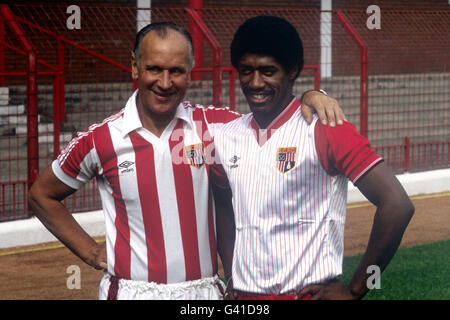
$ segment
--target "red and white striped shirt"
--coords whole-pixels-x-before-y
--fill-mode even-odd
[[[127,279],[161,283],[173,283],[209,277],[217,273],[217,260],[214,216],[209,184],[209,154],[211,139],[207,131],[206,119],[210,123],[234,120],[238,115],[226,109],[204,108],[183,103],[178,106],[175,116],[159,138],[143,128],[136,107],[136,91],[130,98],[122,111],[98,124],[92,125],[87,132],[80,133],[73,139],[52,164],[55,175],[68,186],[78,189],[93,177],[97,178],[105,217],[108,267],[109,273]]]
[[[241,291],[262,294],[287,294],[296,292],[308,284],[321,282],[338,276],[342,271],[343,244],[348,178],[354,183],[368,170],[382,160],[371,148],[367,140],[349,123],[333,128],[319,124],[316,116],[313,125],[307,124],[300,112],[300,102],[294,99],[286,109],[264,130],[260,130],[251,113],[221,126],[219,130],[214,131],[215,150],[226,176],[218,172],[218,185],[224,187],[231,186],[236,227],[236,237],[232,270],[234,288]]]

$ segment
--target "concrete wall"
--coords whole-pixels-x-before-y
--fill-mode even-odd
[[[0,248],[6,248],[18,246],[30,245],[54,241],[58,240],[46,230],[37,218],[34,217],[29,219],[0,223]],[[450,169],[444,169],[411,174],[404,174],[396,176],[410,196],[425,194],[429,194],[450,191]],[[92,236],[103,236],[105,233],[103,211],[93,211],[93,212],[73,214],[78,223]],[[349,182],[348,199],[348,203],[367,201],[363,195]]]

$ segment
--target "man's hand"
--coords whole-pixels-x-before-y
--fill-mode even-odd
[[[304,93],[301,100],[302,104],[301,110],[304,117],[306,121],[310,124],[313,119],[313,114],[316,112],[322,124],[326,125],[329,123],[330,126],[333,127],[337,124],[342,125],[344,120],[347,121],[347,120],[343,111],[336,100],[318,91],[311,90]]]
[[[345,286],[341,281],[335,280],[324,284],[315,284],[307,286],[300,291],[297,295],[297,299],[301,299],[309,295],[309,300],[355,300],[360,297],[353,295],[348,286]]]
[[[100,243],[92,250],[92,254],[93,258],[92,261],[86,261],[87,263],[93,267],[98,270],[107,270],[107,257],[106,246],[106,242],[102,243]]]
[[[224,299],[227,300],[237,300],[237,296],[234,291],[233,286],[233,282],[232,278],[230,278],[227,283]]]

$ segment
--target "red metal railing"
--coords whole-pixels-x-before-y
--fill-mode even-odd
[[[52,83],[53,105],[52,115],[54,136],[53,141],[53,160],[60,151],[60,128],[66,117],[65,98],[67,87],[65,81],[66,72],[65,68],[67,47],[73,48],[85,54],[110,65],[115,68],[122,70],[129,74],[131,69],[93,50],[87,48],[73,41],[23,18],[15,16],[6,4],[3,9],[3,15],[11,26],[17,28],[16,36],[26,40],[32,49],[31,44],[24,36],[24,32],[19,29],[21,24],[27,26],[29,31],[43,34],[56,42],[56,60],[56,67],[41,59],[36,59],[40,65],[51,70],[35,72],[35,76],[49,76],[53,77]],[[219,105],[222,100],[222,73],[228,74],[229,84],[228,91],[230,95],[229,104],[231,108],[235,108],[235,69],[222,67],[221,47],[217,44],[209,31],[201,21],[195,21],[200,18],[196,12],[188,12],[189,17],[196,25],[212,48],[213,52],[212,59],[213,63],[212,68],[193,68],[193,74],[211,73],[213,84],[213,104]],[[74,211],[90,209],[99,207],[96,185],[94,180],[89,186],[84,188],[65,201]],[[16,186],[24,182],[18,181],[7,183],[12,186],[11,192],[7,192],[3,183],[3,193],[8,196],[1,199],[4,207],[12,203],[8,211],[4,208],[3,213],[9,211],[11,216],[16,216],[18,212],[16,204],[19,197],[16,191]],[[37,157],[33,156],[38,148],[27,151],[27,159],[33,159],[36,163],[27,166],[33,174],[26,182],[31,184],[37,176],[40,165],[36,161]],[[28,134],[32,136],[36,141],[29,139],[27,145],[31,146],[37,142],[37,112],[35,122],[27,120],[28,125],[33,126],[33,130],[27,130]],[[33,53],[27,46],[24,51],[2,41],[2,49],[8,48],[21,55],[26,55],[27,51]],[[0,72],[0,76],[26,76],[28,80],[29,72],[10,72]],[[28,213],[26,207],[26,189],[19,194],[23,196],[23,210]],[[27,102],[33,102],[29,97],[29,93],[37,93],[37,90],[27,90]],[[0,215],[0,220],[8,219],[8,217]],[[27,106],[28,111],[34,109]],[[8,159],[12,161],[13,157]]]
[[[375,146],[374,148],[377,153],[384,158],[388,166],[389,166],[396,172],[415,172],[447,167],[450,163],[450,141],[437,141],[431,142],[411,143],[410,139],[407,135],[402,144],[391,145],[387,146]]]
[[[36,72],[36,76],[53,76],[53,109],[54,129],[55,133],[59,133],[60,122],[64,120],[64,104],[65,106],[64,97],[65,94],[64,89],[64,63],[63,48],[58,50],[58,56],[62,56],[62,60],[59,60],[58,67],[56,68],[52,66],[40,59],[36,59],[37,64],[46,67],[52,71],[40,71]],[[0,72],[0,77],[13,76],[21,76],[25,77],[29,74],[26,72],[4,72]],[[27,53],[7,43],[3,43],[3,46],[18,54],[26,57]],[[58,134],[54,140],[54,145],[53,149],[54,155],[57,155],[60,149],[59,136]]]
[[[312,87],[323,88],[339,101],[350,121],[369,139],[376,150],[396,172],[425,170],[450,166],[450,126],[447,75],[449,71],[447,43],[448,13],[398,12],[383,12],[382,30],[368,31],[365,25],[366,13],[361,11],[331,11],[333,53],[332,74],[330,78],[320,76],[320,11],[272,8],[250,9],[232,9],[222,8],[192,9],[177,8],[165,9],[151,8],[151,21],[172,21],[188,29],[195,30],[196,46],[206,43],[193,71],[191,85],[187,98],[195,103],[225,105],[242,112],[249,111],[236,83],[236,71],[230,65],[228,48],[234,32],[240,23],[253,15],[270,14],[284,17],[296,26],[304,42],[305,54],[305,69],[295,86],[296,94]],[[82,6],[82,30],[68,32],[65,23],[65,6],[51,5],[9,5],[8,20],[3,13],[8,7],[3,5],[0,17],[0,85],[11,87],[10,96],[20,101],[22,86],[29,86],[24,95],[31,119],[27,125],[37,128],[37,114],[27,105],[38,98],[39,116],[45,116],[53,123],[53,131],[52,152],[47,156],[38,153],[40,169],[56,157],[65,141],[60,140],[60,134],[86,130],[89,125],[100,121],[121,108],[133,89],[130,77],[129,58],[135,35],[139,8],[104,6]],[[27,156],[16,150],[6,158],[9,163],[27,161],[27,179],[9,173],[9,181],[0,180],[0,209],[18,215],[26,212],[26,188],[22,186],[33,180],[37,160],[31,145],[36,143],[39,132],[27,129]],[[101,207],[94,181],[65,201],[73,211],[91,210]],[[415,31],[426,44],[425,52],[417,43],[404,24],[411,21],[419,22],[425,27]],[[0,136],[0,142],[7,140],[9,152],[21,143],[17,137]],[[419,52],[423,59],[408,62],[402,51]],[[417,67],[423,61],[431,61],[427,54],[440,58],[440,65],[425,65]],[[397,62],[405,60],[405,67],[400,63],[382,64],[393,58],[392,51]],[[8,171],[21,171],[22,165],[10,165]],[[30,86],[39,79],[39,94]],[[42,151],[46,142],[41,142],[37,151]],[[21,59],[11,58],[12,55],[26,57]],[[444,96],[435,102],[437,93]],[[434,71],[434,75],[424,74],[428,70]],[[435,38],[425,37],[432,31]],[[418,70],[416,74],[410,74],[411,69]],[[30,77],[35,80],[20,83]],[[385,46],[390,41],[396,45]]]
[[[221,70],[222,66],[222,48],[213,35],[204,23],[198,12],[197,12],[192,9],[186,9],[188,15],[198,28],[203,36],[207,42],[211,47],[213,51],[212,56],[212,67],[213,99],[212,103],[219,106],[222,105],[222,74]]]
[[[321,88],[321,84],[320,77],[321,77],[320,72],[320,65],[318,64],[314,64],[316,65],[306,65],[302,68],[305,70],[314,70],[314,88],[315,90],[319,90]]]
[[[30,215],[26,204],[27,200],[28,181],[18,181],[16,182],[0,183],[0,221],[12,220],[22,218],[28,218]]]
[[[27,83],[26,87],[27,107],[27,136],[28,158],[28,182],[31,183],[35,180],[38,175],[39,170],[38,159],[38,128],[37,83],[37,77],[36,54],[32,44],[30,42],[25,35],[20,25],[7,5],[1,5],[0,12],[5,22],[13,33],[25,52],[27,57],[26,62],[26,75]]]
[[[189,17],[189,31],[191,35],[195,54],[195,66],[199,68],[203,68],[203,36],[197,25],[196,21],[191,17]],[[201,9],[203,6],[202,0],[189,0],[189,9]],[[198,81],[203,79],[203,73],[193,73],[191,80]],[[201,20],[201,13],[200,11],[199,16]]]
[[[441,11],[383,10],[381,14],[381,28],[377,30],[369,29],[366,24],[369,15],[359,10],[343,10],[342,12],[368,47],[369,94],[368,99],[368,137],[372,144],[378,146],[402,145],[405,136],[409,137],[411,145],[450,140],[450,50],[449,52],[450,40],[448,36],[450,14],[449,10]],[[346,51],[337,49],[340,63],[356,66],[356,59],[346,59]],[[340,100],[344,107],[351,100],[345,98]]]
[[[340,9],[336,11],[336,16],[341,23],[345,29],[350,35],[360,49],[360,114],[360,132],[362,136],[368,137],[368,89],[368,49],[367,45],[347,18]]]

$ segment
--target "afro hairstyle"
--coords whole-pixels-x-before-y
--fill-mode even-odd
[[[246,20],[238,29],[235,34],[230,47],[231,63],[237,70],[241,57],[248,53],[273,57],[282,65],[286,72],[290,72],[293,68],[298,67],[297,77],[300,73],[303,67],[303,47],[302,42],[298,33],[294,26],[283,18],[271,16],[258,16]]]

